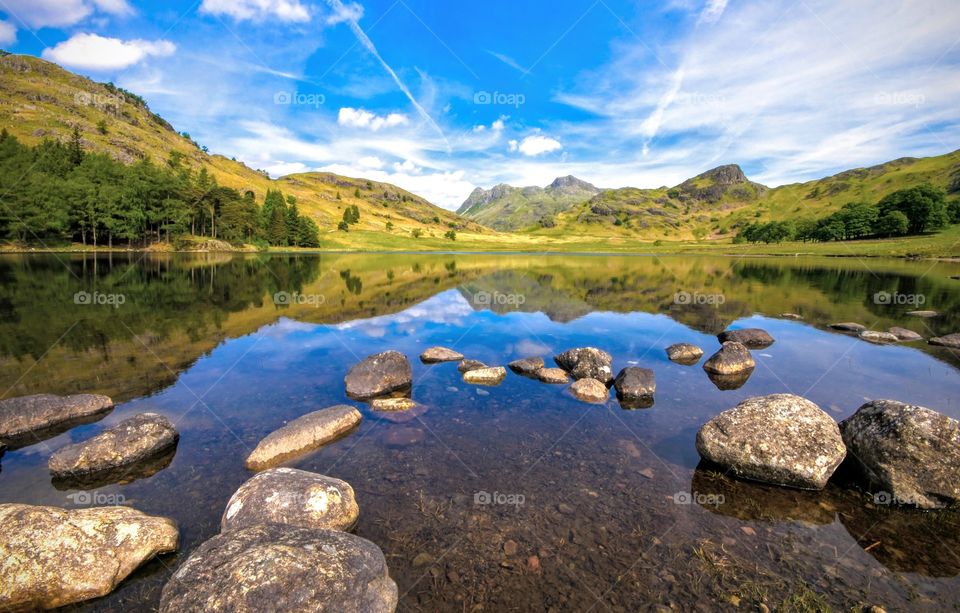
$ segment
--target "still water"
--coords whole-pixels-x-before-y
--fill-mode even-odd
[[[228,496],[249,476],[242,461],[263,436],[299,415],[341,402],[358,406],[365,418],[358,431],[290,465],[344,479],[354,487],[362,514],[355,532],[382,547],[406,611],[577,611],[708,610],[765,605],[778,610],[848,610],[860,604],[881,604],[889,610],[955,609],[960,599],[960,518],[954,511],[926,512],[889,508],[836,477],[824,492],[803,492],[732,480],[699,465],[694,436],[704,421],[750,396],[789,392],[808,397],[840,421],[870,398],[893,398],[960,417],[960,356],[922,342],[880,347],[826,327],[847,320],[881,331],[897,325],[930,337],[960,330],[960,264],[850,259],[500,255],[155,256],[0,256],[0,389],[6,397],[35,393],[105,393],[118,407],[102,420],[7,453],[0,462],[0,501],[63,506],[120,503],[177,520],[181,531],[181,551],[150,562],[109,596],[77,608],[102,611],[152,610],[166,579],[199,543],[215,534]],[[655,370],[658,388],[653,408],[625,411],[612,396],[607,406],[578,403],[566,390],[512,374],[497,388],[464,385],[454,363],[426,366],[416,359],[423,348],[444,345],[492,366],[590,344],[614,355],[614,371],[635,364]],[[46,465],[51,452],[145,410],[162,413],[175,423],[181,436],[176,452],[121,484],[52,482]],[[414,365],[413,397],[428,410],[400,424],[344,397],[343,376],[360,358],[391,348],[405,353]],[[720,345],[714,335],[729,327],[762,327],[778,340],[771,348],[753,352],[758,367],[742,388],[719,390],[700,367],[670,363],[663,348],[678,341],[699,344],[709,355]],[[939,318],[922,319],[905,314],[917,307],[941,311]],[[803,315],[801,322],[779,317],[786,311]]]

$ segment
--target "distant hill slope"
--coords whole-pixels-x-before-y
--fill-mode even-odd
[[[321,232],[334,231],[347,206],[357,205],[361,214],[355,229],[384,232],[387,221],[393,224],[393,233],[409,236],[412,229],[420,229],[425,236],[441,236],[452,227],[472,233],[491,234],[489,229],[432,204],[423,198],[391,184],[344,177],[327,173],[305,173],[272,180],[263,173],[224,156],[207,154],[197,143],[178,132],[165,120],[149,110],[145,102],[135,94],[76,75],[54,64],[32,56],[8,55],[0,57],[0,126],[26,144],[34,144],[45,138],[67,141],[75,125],[81,130],[84,145],[88,150],[106,153],[127,164],[146,158],[162,164],[174,150],[183,154],[184,160],[195,168],[205,166],[221,185],[244,191],[252,189],[261,205],[267,189],[279,189],[298,198],[301,213],[310,215],[320,226]]]
[[[456,212],[461,215],[494,229],[506,231],[521,230],[542,223],[549,223],[559,213],[598,194],[601,190],[592,185],[573,176],[556,178],[550,185],[544,188],[535,186],[518,188],[504,184],[498,185],[488,190],[477,188]]]
[[[960,150],[943,155],[925,158],[903,158],[871,167],[850,170],[822,179],[770,188],[750,181],[737,165],[720,166],[670,188],[641,189],[630,187],[603,191],[589,199],[556,213],[552,223],[531,231],[534,235],[553,236],[613,236],[646,240],[666,239],[717,238],[734,235],[739,227],[757,221],[818,219],[851,202],[876,202],[893,191],[921,184],[928,183],[950,192],[960,192]]]

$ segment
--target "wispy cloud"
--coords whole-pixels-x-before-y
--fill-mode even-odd
[[[122,69],[138,63],[152,56],[169,56],[175,52],[176,46],[168,40],[149,41],[137,39],[126,41],[116,38],[104,37],[94,34],[80,33],[54,46],[43,51],[43,57],[65,66],[95,71],[102,71]]]

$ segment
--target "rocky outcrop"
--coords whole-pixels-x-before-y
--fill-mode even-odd
[[[858,323],[852,322],[844,322],[840,323],[829,324],[830,328],[842,331],[859,333],[867,329],[864,325]]]
[[[420,354],[420,360],[426,364],[432,364],[453,361],[460,361],[464,359],[463,355],[451,349],[437,346],[429,348]]]
[[[338,405],[307,414],[296,419],[265,437],[247,458],[245,465],[248,469],[257,471],[273,467],[338,439],[352,431],[361,422],[362,416],[356,408],[345,405]]]
[[[0,443],[12,448],[16,448],[32,444],[60,434],[75,426],[96,421],[105,416],[113,407],[113,402],[109,397],[101,395],[83,394],[60,396],[49,394],[39,394],[13,398],[0,401]]]
[[[86,441],[66,446],[55,452],[47,463],[52,475],[59,478],[89,476],[112,472],[147,461],[162,455],[177,443],[179,436],[173,424],[164,416],[153,413],[143,413],[122,421],[100,434]]]
[[[463,379],[465,383],[483,385],[497,385],[502,382],[506,375],[506,369],[502,366],[498,367],[489,367],[480,369],[470,370],[463,373]]]
[[[486,364],[480,361],[472,359],[463,359],[458,366],[458,370],[461,374],[472,370],[476,370],[480,369],[487,368]]]
[[[652,370],[638,367],[627,367],[620,371],[614,381],[614,386],[618,398],[621,402],[634,403],[642,403],[653,397],[656,389],[655,375]]]
[[[557,365],[571,375],[575,379],[592,378],[608,385],[613,378],[612,369],[612,355],[602,350],[591,347],[584,347],[569,350],[558,355],[554,358]]]
[[[923,336],[911,330],[900,327],[892,327],[887,331],[896,337],[900,341],[907,342],[923,340]]]
[[[571,386],[570,390],[574,397],[584,402],[598,404],[603,404],[607,402],[609,398],[609,391],[606,385],[595,379],[590,378],[586,378],[575,381]]]
[[[712,356],[704,363],[703,367],[707,372],[719,375],[738,375],[751,372],[755,367],[755,362],[747,348],[739,342],[728,341],[724,342],[720,350]]]
[[[386,351],[368,357],[350,369],[344,380],[348,397],[359,400],[367,400],[397,392],[408,390],[412,384],[412,370],[407,358],[401,353],[394,351]]]
[[[550,384],[565,384],[569,382],[569,377],[566,371],[560,368],[541,368],[536,372],[536,376],[539,381]]]
[[[129,507],[100,507],[70,510],[55,507],[18,504],[1,504],[0,512],[0,609],[17,611],[55,608],[99,597],[109,593],[141,564],[159,554],[176,551],[180,534],[173,520],[150,516]]]
[[[260,524],[220,534],[200,545],[172,576],[162,591],[159,612],[164,613],[179,613],[187,611],[230,611],[234,613],[258,613],[265,611],[372,613],[390,613],[396,609],[398,598],[397,586],[389,575],[384,556],[378,547],[365,539],[341,531],[313,529],[273,524]]]
[[[514,372],[521,375],[530,376],[535,376],[538,371],[544,367],[544,360],[540,357],[530,357],[513,361],[508,364],[509,368]]]
[[[258,524],[280,524],[299,527],[348,531],[355,526],[359,517],[359,510],[352,487],[345,481],[310,472],[289,468],[274,468],[260,473],[245,482],[231,497],[221,519],[221,532],[239,529]]]
[[[696,447],[702,458],[727,469],[738,477],[768,483],[807,489],[822,489],[847,453],[836,422],[813,402],[791,394],[775,394],[768,396],[748,398],[735,407],[718,415],[705,424],[697,434]]]
[[[775,342],[774,338],[764,330],[757,328],[749,328],[745,329],[740,329],[728,330],[718,334],[718,338],[722,344],[729,341],[737,342],[751,349],[760,349],[765,348],[771,345]]]
[[[929,340],[929,344],[934,345],[957,349],[960,349],[960,333],[953,333],[945,336],[932,338]]]
[[[917,506],[923,508],[937,508],[956,504],[960,499],[960,422],[930,409],[890,400],[875,400],[860,407],[856,413],[842,422],[840,426],[844,442],[849,450],[851,463],[857,468],[871,489],[888,493],[890,502]]]
[[[691,365],[697,363],[703,355],[703,350],[697,345],[686,343],[677,343],[670,346],[665,350],[669,360],[685,365]]]
[[[858,336],[863,340],[876,344],[889,344],[898,342],[899,338],[894,334],[887,332],[882,332],[869,330],[865,330],[860,332]]]

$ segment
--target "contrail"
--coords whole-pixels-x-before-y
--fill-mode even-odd
[[[341,0],[327,0],[327,3],[334,12],[333,19],[345,21],[350,27],[360,43],[375,57],[391,77],[397,86],[415,108],[422,118],[434,128],[444,141],[448,152],[452,149],[450,144],[441,128],[417,100],[391,67],[382,57],[371,40],[358,24],[356,13],[344,6]]]

